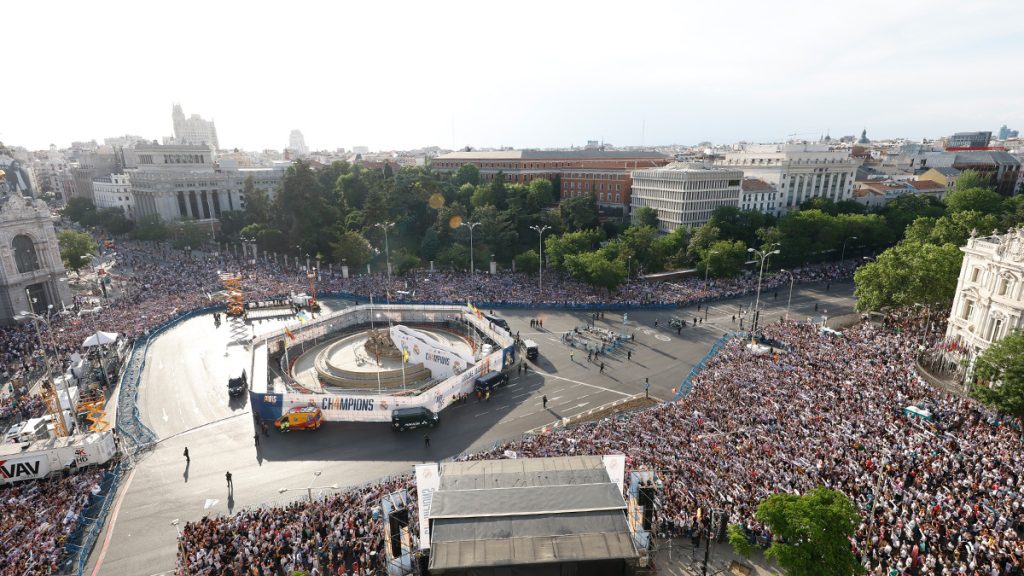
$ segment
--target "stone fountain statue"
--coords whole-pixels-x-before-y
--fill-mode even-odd
[[[388,331],[373,329],[368,332],[368,337],[364,345],[365,350],[371,357],[378,358],[390,358],[394,359],[401,358],[401,351],[397,348],[392,340]]]

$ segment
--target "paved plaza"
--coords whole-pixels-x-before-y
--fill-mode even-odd
[[[652,398],[670,400],[684,377],[722,335],[740,329],[736,311],[751,304],[752,296],[714,303],[709,310],[689,308],[626,312],[610,311],[595,322],[589,312],[495,310],[510,323],[513,332],[538,342],[541,356],[522,374],[513,368],[509,384],[486,401],[471,400],[442,411],[440,427],[430,431],[430,447],[425,449],[422,432],[395,433],[388,423],[326,423],[318,432],[281,435],[273,430],[256,445],[254,422],[247,398],[228,399],[226,380],[240,373],[249,355],[241,346],[229,345],[230,331],[226,323],[216,328],[210,314],[189,319],[152,341],[138,397],[141,416],[161,440],[154,449],[143,456],[124,484],[90,561],[90,574],[146,576],[174,571],[176,530],[187,522],[209,514],[229,514],[241,508],[282,503],[370,482],[386,476],[411,472],[413,464],[453,457],[465,451],[477,450],[629,396],[643,393],[648,379]],[[833,316],[853,311],[852,283],[798,287],[792,296],[791,315],[798,318]],[[634,340],[600,359],[606,367],[587,361],[587,352],[562,344],[559,334],[594,321],[596,326],[632,335]],[[786,312],[788,291],[762,294],[763,323],[776,320]],[[278,327],[281,321],[266,321],[255,326],[256,333]],[[227,470],[233,474],[234,492],[229,498],[225,480]],[[672,317],[688,321],[686,328],[669,328]],[[188,467],[182,454],[187,446],[192,461]],[[531,328],[531,319],[542,320],[543,328]],[[331,309],[347,305],[343,302],[329,302]],[[706,317],[705,321],[693,327],[693,319]]]

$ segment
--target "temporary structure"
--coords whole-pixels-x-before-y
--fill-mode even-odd
[[[98,331],[89,337],[83,342],[82,346],[87,348],[115,343],[119,336],[119,333],[114,333]]]

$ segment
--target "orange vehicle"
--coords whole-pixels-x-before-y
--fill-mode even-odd
[[[290,430],[317,430],[323,422],[323,417],[321,409],[313,404],[291,408],[287,413],[275,420],[274,425],[282,432],[287,432]]]

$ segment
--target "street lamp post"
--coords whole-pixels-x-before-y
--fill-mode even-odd
[[[762,283],[763,273],[766,260],[768,256],[781,253],[779,249],[771,250],[766,252],[752,248],[747,248],[748,252],[757,256],[760,260],[760,265],[754,311],[754,317],[751,324],[751,331],[752,341],[757,328],[759,317],[759,301]]]
[[[278,492],[282,494],[291,491],[303,490],[307,491],[307,496],[310,502],[312,502],[312,489],[328,489],[337,490],[339,487],[337,483],[324,486],[313,486],[313,484],[320,475],[322,471],[316,470],[308,486],[304,488],[279,488]]]
[[[787,322],[789,319],[791,302],[792,298],[794,279],[795,279],[793,273],[790,271],[784,269],[779,271],[788,274],[790,277],[790,285],[789,294],[787,302],[786,315]]]
[[[37,336],[42,353],[45,366],[47,379],[55,396],[57,396],[57,413],[56,417],[60,420],[54,422],[55,429],[62,430],[66,433],[68,432],[64,421],[63,410],[56,388],[56,380],[53,376],[49,358],[43,345],[41,331],[36,323]],[[33,312],[21,311],[15,318],[16,320],[31,319],[37,322],[43,322],[46,326],[50,345],[60,362],[61,368],[63,371],[63,363],[60,359],[59,352],[54,341],[53,330],[49,320],[42,316]],[[62,376],[60,385],[69,403],[69,409],[74,409],[71,397],[68,390],[66,381]],[[32,304],[30,299],[29,306]]]
[[[471,267],[471,275],[475,275],[474,251],[473,244],[473,232],[474,228],[480,225],[480,222],[464,222],[459,226],[468,228],[470,233],[470,245]]]
[[[388,284],[389,284],[388,293],[390,293],[391,273],[390,256],[388,236],[388,230],[392,228],[395,224],[394,222],[387,221],[385,222],[375,224],[384,231],[385,239],[386,261]]]
[[[845,262],[845,252],[848,240],[856,240],[859,238],[855,236],[851,236],[844,240],[841,255],[841,260],[840,265],[842,266]]]
[[[542,295],[543,287],[543,233],[552,227],[548,225],[534,225],[530,227],[539,234],[539,251],[540,249],[539,258],[539,294]]]

